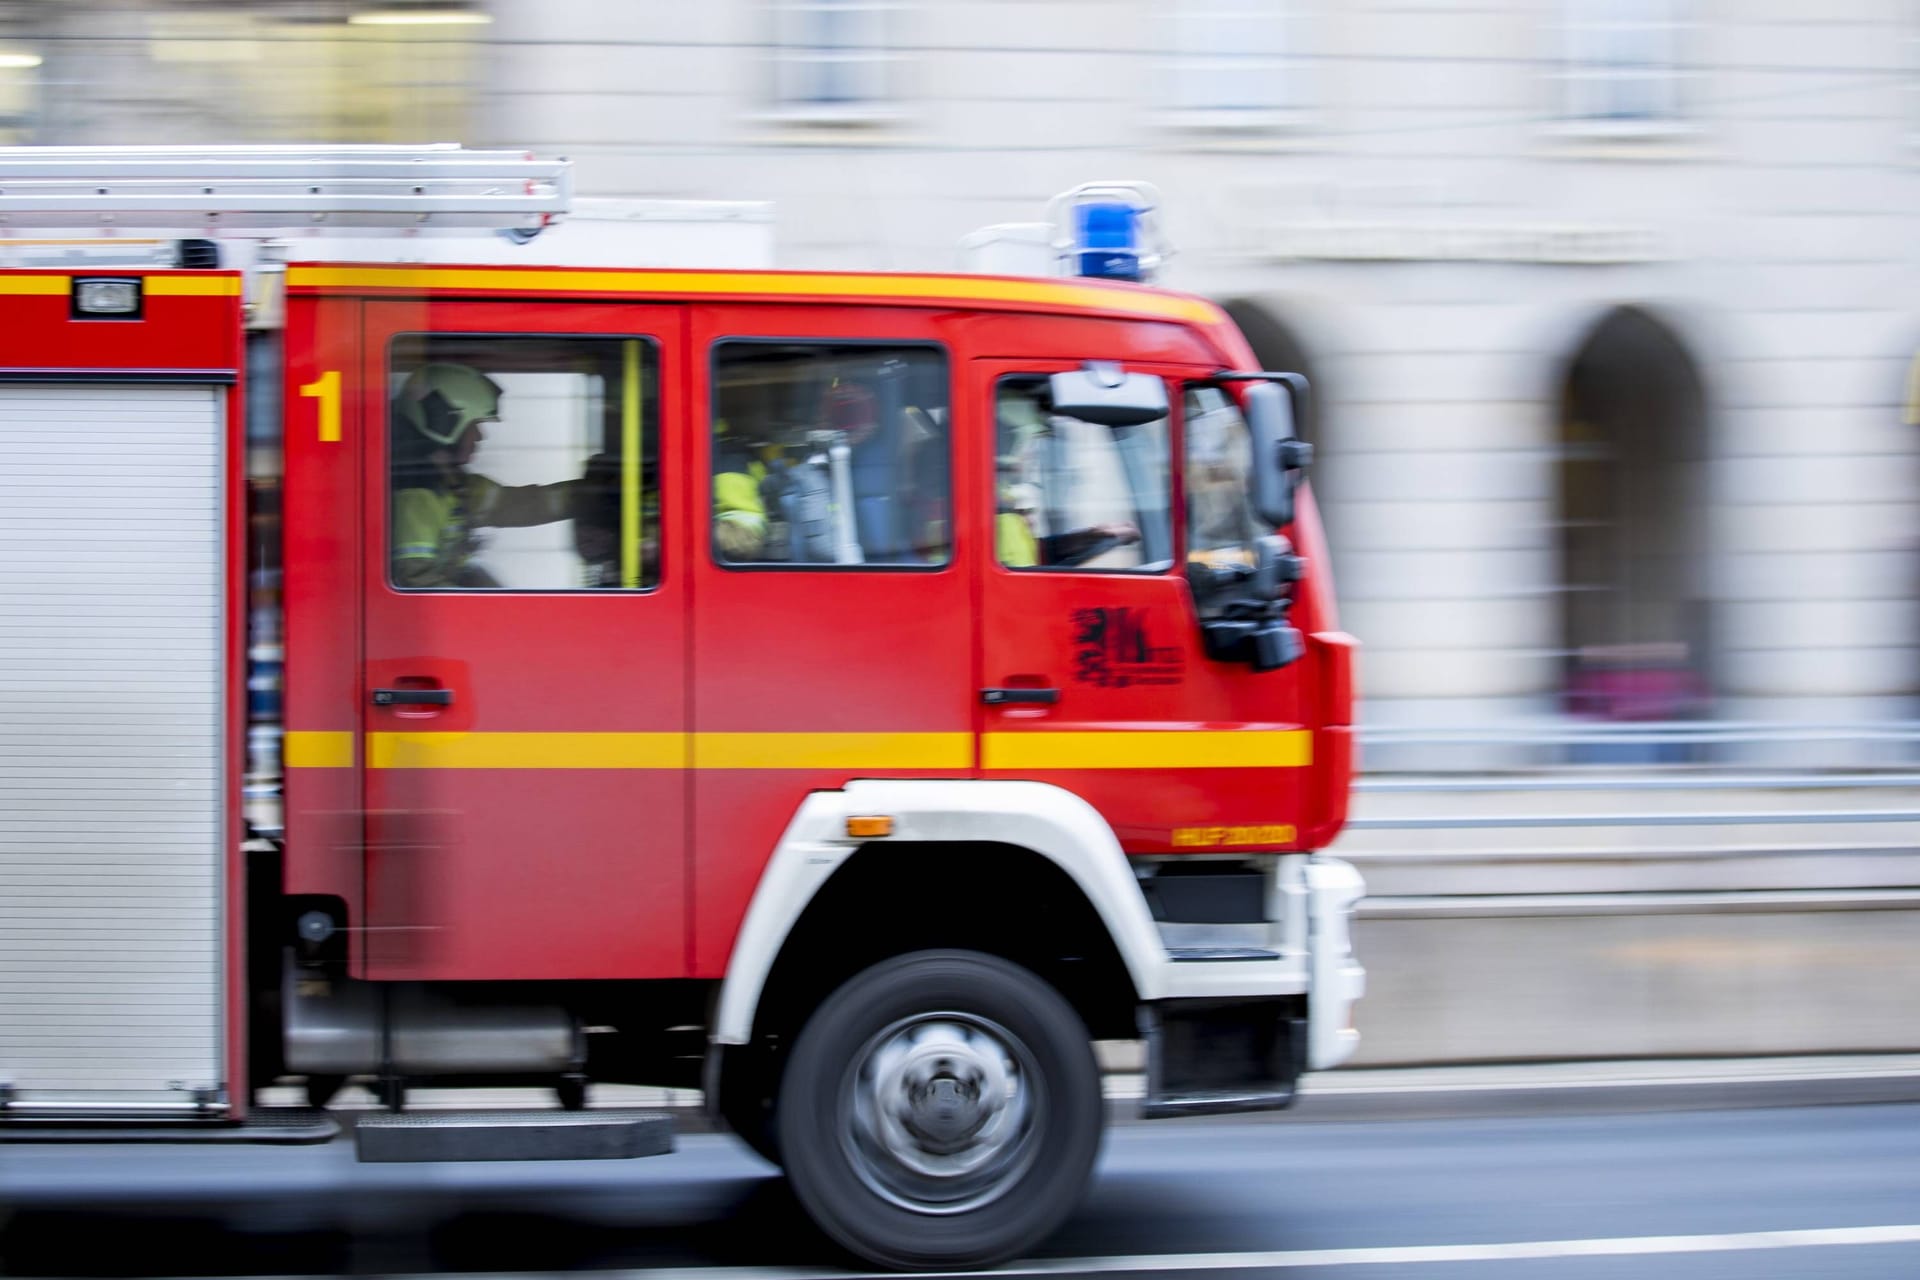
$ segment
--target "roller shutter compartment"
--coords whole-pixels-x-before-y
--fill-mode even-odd
[[[222,1083],[223,616],[223,389],[194,385],[0,384],[0,1077],[22,1110],[137,1112],[189,1105],[192,1090]]]

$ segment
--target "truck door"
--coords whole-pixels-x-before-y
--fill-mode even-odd
[[[1073,790],[1101,810],[1129,852],[1285,847],[1297,841],[1312,743],[1300,665],[1264,672],[1207,656],[1188,561],[1251,554],[1252,523],[1245,513],[1245,439],[1227,441],[1240,461],[1222,468],[1219,434],[1240,422],[1224,392],[1191,386],[1206,370],[1127,363],[1126,370],[1164,379],[1170,413],[1155,422],[1113,428],[1053,411],[1048,376],[1082,367],[1077,361],[973,361],[971,402],[982,419],[966,437],[991,450],[993,544],[987,548],[978,634],[982,657],[981,762],[984,776],[1034,778]]]
[[[850,778],[956,778],[973,771],[971,574],[954,540],[953,383],[958,373],[936,319],[901,307],[739,305],[698,307],[693,318],[699,396],[693,433],[702,439],[707,506],[696,532],[694,686],[696,976],[720,975],[766,860],[808,791],[838,787]]]
[[[666,528],[683,497],[661,481],[683,467],[672,431],[683,410],[673,374],[684,351],[680,308],[593,303],[370,302],[365,309],[364,636],[362,696],[368,976],[375,978],[560,979],[676,976],[685,968],[686,575]]]

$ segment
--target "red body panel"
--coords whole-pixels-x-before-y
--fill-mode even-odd
[[[1232,326],[971,298],[964,304],[863,297],[856,282],[831,299],[795,297],[793,282],[716,297],[673,292],[662,273],[597,273],[590,289],[562,269],[546,293],[540,271],[421,270],[416,285],[331,284],[290,290],[286,405],[287,722],[290,732],[335,735],[288,757],[289,892],[339,895],[369,932],[353,963],[365,977],[467,979],[720,977],[764,865],[805,794],[859,777],[1025,776],[1062,785],[1094,803],[1133,853],[1200,850],[1181,830],[1241,832],[1207,848],[1316,848],[1339,829],[1351,763],[1351,664],[1335,620],[1316,515],[1304,497],[1293,537],[1311,563],[1291,623],[1313,639],[1299,663],[1269,674],[1207,658],[1183,575],[1010,572],[994,562],[993,378],[1107,360],[1176,378],[1253,364]],[[390,335],[415,332],[648,334],[662,353],[662,583],[646,594],[403,593],[385,585],[385,352]],[[939,343],[949,360],[953,559],[942,569],[719,567],[710,550],[711,344],[737,337]],[[648,733],[687,735],[687,768],[368,768],[367,734]],[[987,771],[979,735],[1126,734],[1140,729],[1279,733],[1302,743],[1301,763],[1280,768],[1136,760]],[[1104,686],[1074,679],[1076,611],[1123,609],[1173,677]],[[371,708],[369,690],[400,676],[435,681],[458,694],[447,711]],[[833,758],[845,734],[926,734],[916,759]],[[309,385],[330,369],[345,377],[341,441],[322,441]],[[980,689],[1008,683],[1061,688],[1055,706],[984,708]],[[794,749],[778,768],[742,760],[722,734]],[[1175,480],[1175,565],[1184,563],[1184,517]],[[634,281],[634,295],[610,298],[606,279]]]
[[[359,547],[362,520],[359,463],[363,440],[361,397],[342,393],[338,439],[325,438],[320,401],[299,392],[328,373],[340,373],[344,385],[358,377],[362,304],[355,299],[292,299],[286,326],[282,421],[284,458],[282,497],[283,620],[286,656],[282,713],[287,734],[284,798],[287,847],[284,884],[287,894],[340,898],[357,915],[363,905],[363,825],[357,765],[361,617]],[[351,954],[356,967],[364,962],[365,933],[354,933]],[[335,744],[329,751],[308,743]]]
[[[143,372],[172,374],[205,371],[235,376],[241,368],[240,279],[234,272],[168,272],[118,269],[74,272],[6,271],[4,287],[8,318],[4,367],[13,378],[43,370],[65,376],[88,372],[124,377]],[[171,293],[147,286],[139,319],[73,318],[66,281],[73,277],[106,276],[161,281],[180,289],[182,280],[208,292]],[[47,282],[43,293],[37,282]]]

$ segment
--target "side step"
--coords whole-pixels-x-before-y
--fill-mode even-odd
[[[1305,1022],[1295,1017],[1289,998],[1250,998],[1167,999],[1142,1006],[1141,1023],[1147,1050],[1147,1081],[1140,1115],[1148,1119],[1285,1109],[1293,1103],[1297,1079],[1304,1067]]]
[[[1176,963],[1210,963],[1278,960],[1282,958],[1279,952],[1264,948],[1246,946],[1168,947],[1169,958]]]
[[[327,1143],[340,1135],[341,1126],[324,1111],[301,1108],[264,1108],[255,1110],[242,1123],[196,1120],[135,1122],[125,1118],[103,1119],[76,1117],[9,1117],[0,1122],[0,1143],[183,1144],[236,1144],[311,1145]]]
[[[668,1113],[611,1111],[429,1112],[366,1114],[353,1126],[357,1155],[360,1162],[425,1162],[543,1160],[627,1159],[666,1154],[674,1150],[675,1121]]]

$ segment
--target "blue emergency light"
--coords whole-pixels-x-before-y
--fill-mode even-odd
[[[1059,273],[1102,279],[1149,283],[1170,253],[1159,224],[1160,193],[1147,182],[1105,181],[1083,184],[1052,199],[1047,219],[1053,228],[1056,269]]]
[[[1131,204],[1108,201],[1078,203],[1073,209],[1074,221],[1076,274],[1088,277],[1133,281],[1141,280],[1139,211]]]

